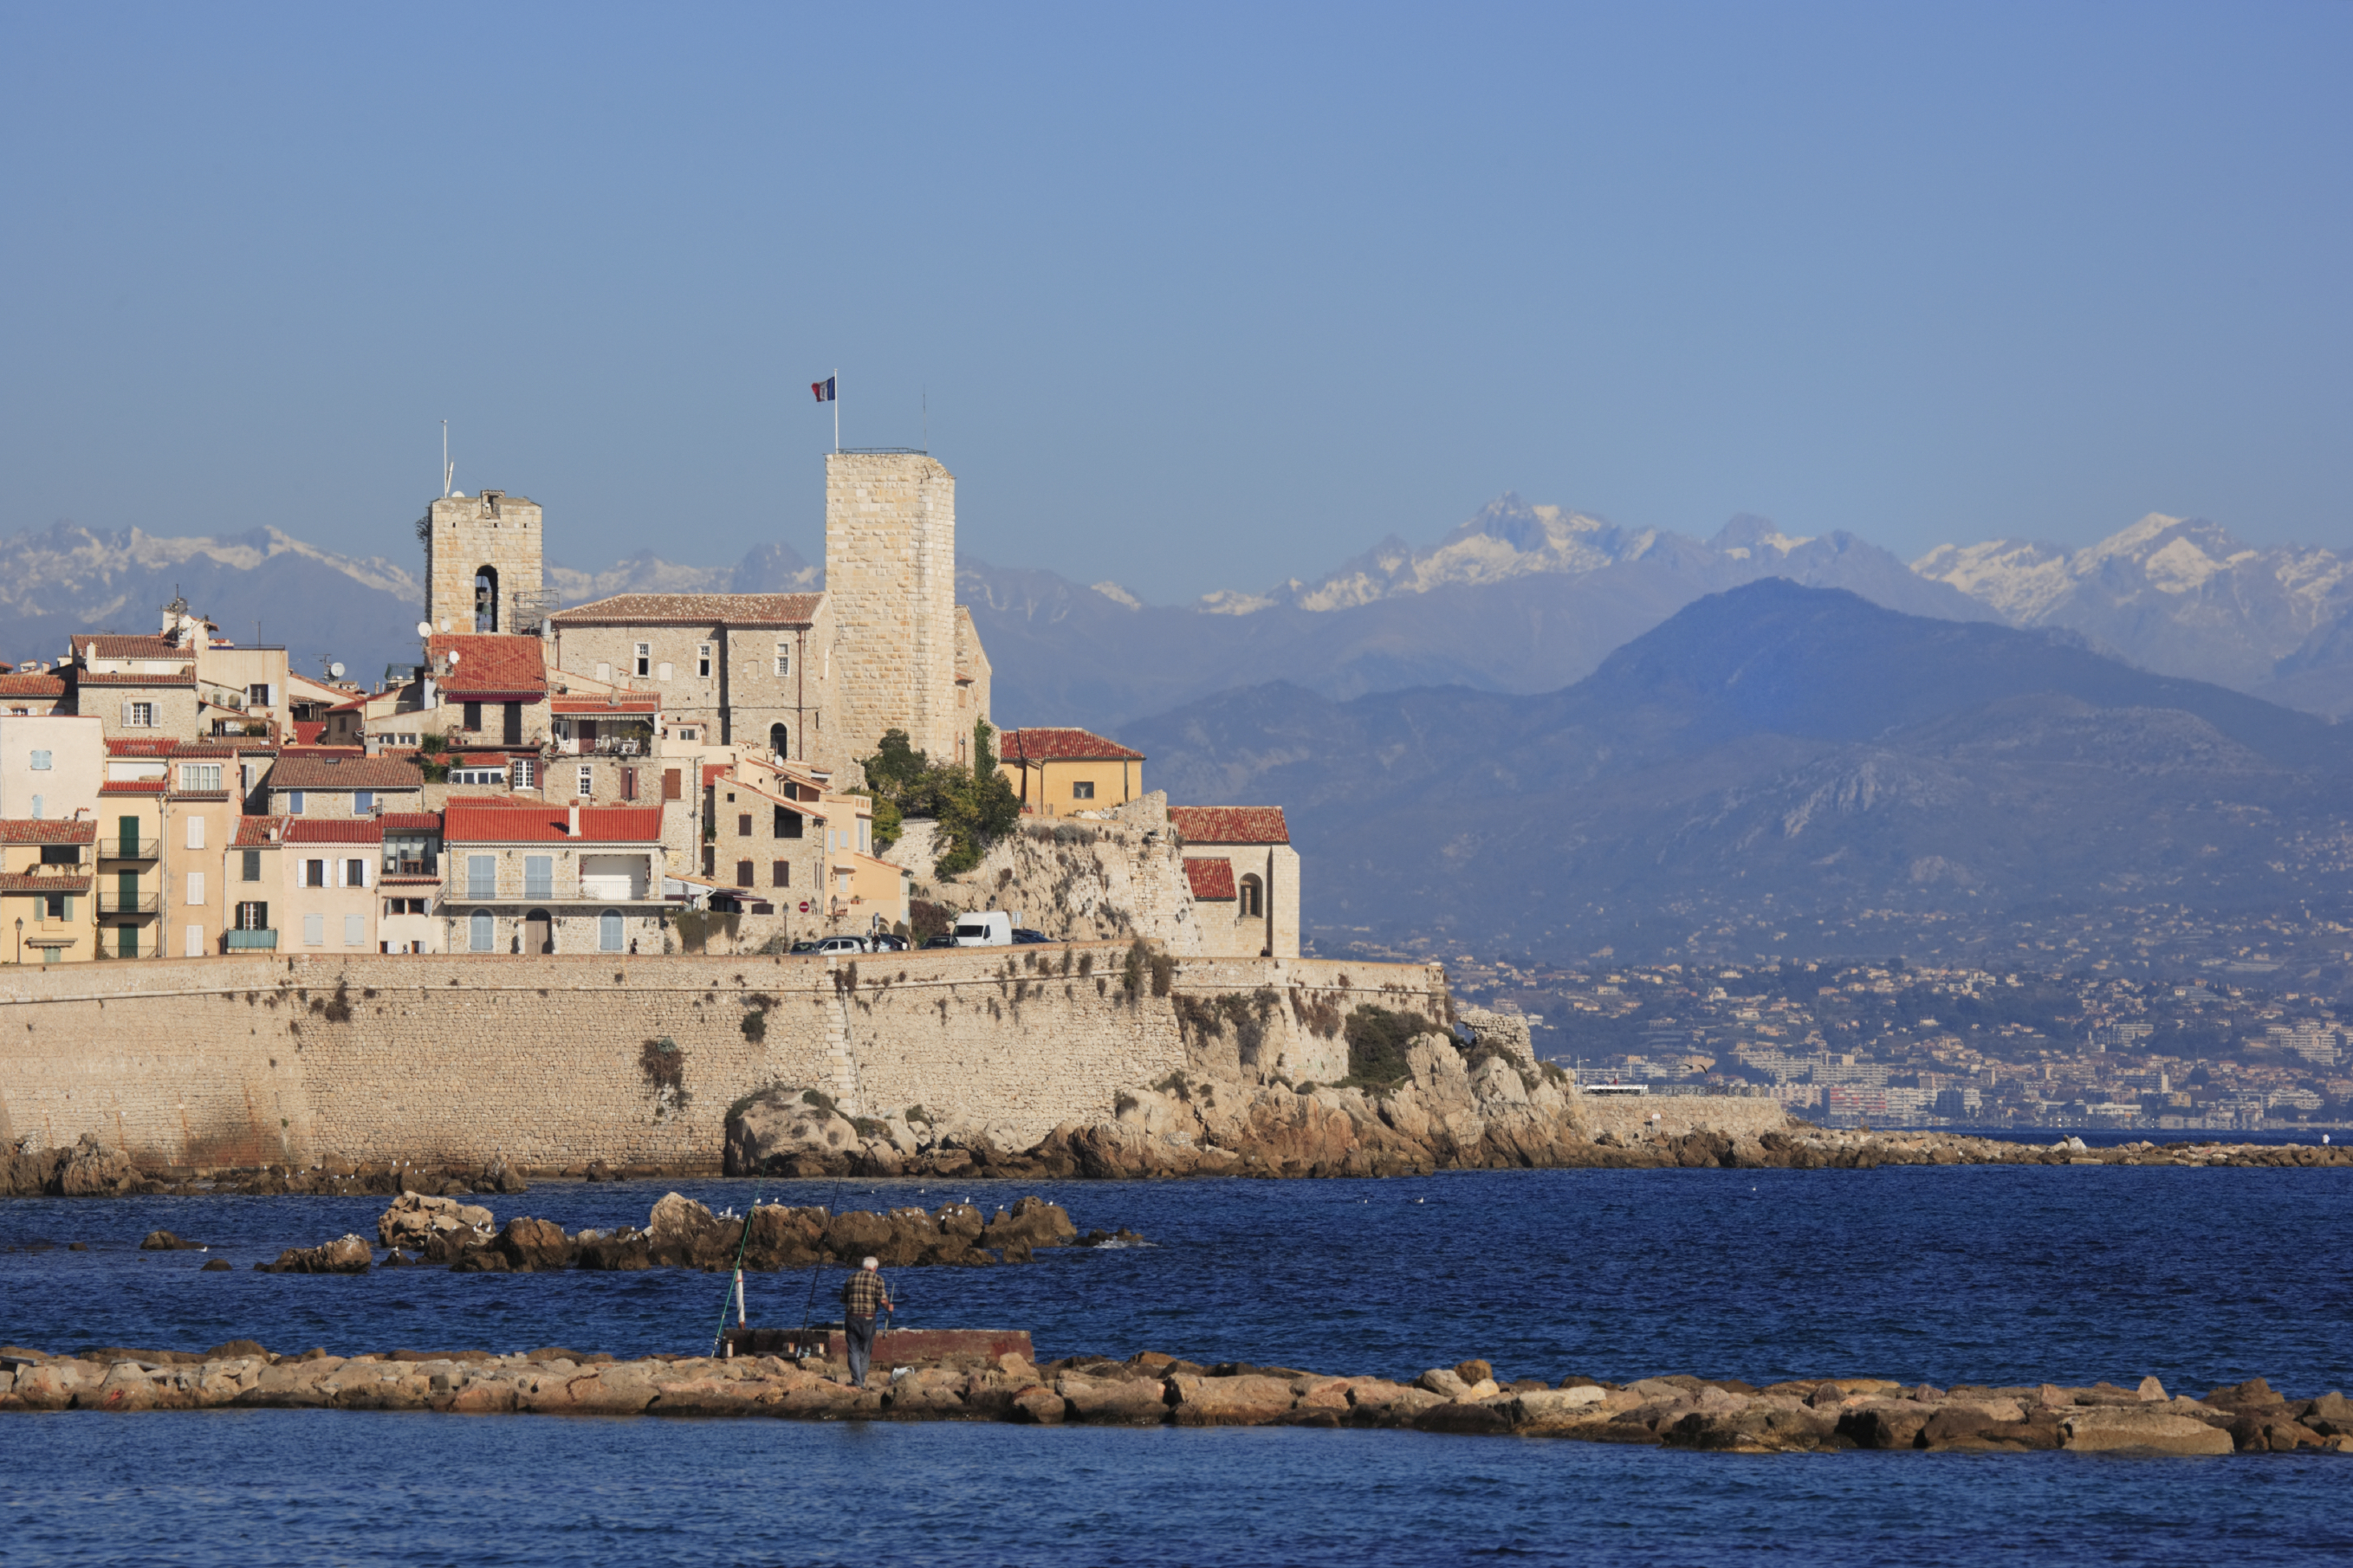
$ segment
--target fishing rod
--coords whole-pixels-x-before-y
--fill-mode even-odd
[[[806,1338],[814,1307],[814,1301],[825,1258],[820,1246],[817,1263],[813,1265],[811,1279],[801,1326],[800,1350],[806,1351]],[[832,1215],[850,1170],[846,1163],[844,1170],[839,1178],[825,1210],[829,1219]]]
[[[716,1357],[720,1354],[724,1337],[730,1295],[736,1310],[740,1325],[746,1321],[744,1296],[743,1263],[758,1203],[760,1180],[756,1178],[751,1203],[745,1214],[732,1276],[732,1288],[723,1297],[711,1355]]]

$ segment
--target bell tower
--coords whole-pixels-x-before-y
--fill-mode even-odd
[[[427,616],[437,634],[536,632],[544,606],[541,509],[535,502],[488,489],[475,496],[453,495],[434,500],[420,528],[427,546]]]

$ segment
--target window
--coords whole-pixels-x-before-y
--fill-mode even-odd
[[[791,645],[789,641],[780,641],[776,644],[775,672],[779,678],[790,675],[791,660]]]
[[[804,836],[804,819],[798,812],[780,805],[773,808],[773,837],[779,839],[798,839]]]
[[[651,668],[651,651],[649,643],[641,643],[635,644],[634,655],[635,658],[635,673],[640,677],[649,676]]]
[[[219,763],[182,763],[179,767],[179,789],[185,793],[218,793],[223,787],[223,769]]]
[[[34,820],[43,820],[45,816],[45,802],[43,795],[36,794],[31,798],[30,816]]]
[[[266,901],[241,901],[236,907],[234,929],[240,931],[262,931],[270,929],[269,921],[269,907]]]
[[[267,683],[258,683],[248,686],[247,692],[248,705],[262,707],[271,706],[271,686]]]
[[[68,896],[61,894],[48,894],[43,896],[43,919],[54,921],[68,919]]]
[[[749,837],[752,834],[752,816],[747,813],[738,814],[737,822],[737,835],[741,837]]]
[[[357,817],[375,815],[376,799],[375,792],[363,790],[355,792],[353,797],[353,813]]]
[[[258,849],[246,849],[241,852],[241,880],[247,882],[259,882],[261,879],[261,851]]]
[[[206,903],[205,874],[200,871],[190,871],[185,875],[185,903],[192,907],[203,907]]]
[[[749,888],[754,886],[754,863],[747,858],[737,861],[735,881],[737,887]]]
[[[287,803],[288,814],[293,816],[304,815],[306,808],[306,793],[301,790],[294,790],[288,793]]]
[[[143,728],[153,727],[155,722],[153,703],[145,701],[126,702],[124,709],[124,726],[134,728]]]
[[[602,913],[599,919],[599,947],[601,952],[618,952],[624,950],[624,931],[622,916],[617,911],[608,910]]]
[[[501,744],[512,746],[521,744],[522,736],[522,703],[511,701],[502,704]]]
[[[501,785],[508,784],[510,774],[504,767],[475,767],[452,769],[450,782],[460,784]]]
[[[45,845],[40,847],[40,863],[44,866],[79,866],[82,853],[77,846],[67,844],[63,845]]]
[[[205,847],[206,834],[205,818],[200,816],[192,816],[185,819],[185,835],[187,847],[191,849],[201,849]]]
[[[487,900],[495,896],[496,858],[489,855],[469,855],[468,859],[468,895],[470,899]]]
[[[362,947],[365,945],[365,916],[361,914],[346,914],[343,918],[343,945],[347,947]]]
[[[591,765],[582,764],[577,768],[577,783],[576,795],[583,799],[593,797],[594,793],[594,773]]]
[[[700,678],[707,679],[712,675],[712,645],[709,643],[697,644],[697,673]]]
[[[1095,788],[1093,781],[1079,780],[1072,783],[1072,798],[1079,800],[1092,800],[1095,796]]]
[[[324,915],[318,913],[310,913],[303,916],[303,940],[306,946],[324,946]]]
[[[662,798],[667,802],[683,799],[682,770],[675,768],[664,769]]]
[[[696,741],[698,734],[698,730],[691,728],[683,728],[679,731],[680,738],[684,741],[691,742]]]
[[[326,861],[322,859],[311,859],[305,862],[303,884],[310,887],[322,888],[327,886],[326,874]]]
[[[1258,877],[1253,874],[1241,877],[1238,889],[1239,912],[1242,918],[1261,918],[1264,915],[1262,884]]]
[[[524,897],[533,900],[548,900],[554,898],[553,856],[525,856],[524,864]]]
[[[534,788],[537,781],[535,759],[525,757],[514,759],[512,764],[512,787],[517,790]]]
[[[344,878],[343,886],[363,888],[366,887],[367,861],[362,858],[351,858],[344,862]]]
[[[470,919],[470,950],[476,952],[489,952],[492,951],[495,933],[493,918],[486,911],[477,911]]]
[[[184,956],[194,958],[205,955],[205,929],[199,925],[190,925],[184,928]]]
[[[47,750],[35,750],[30,752],[29,767],[33,771],[52,771],[52,752]]]
[[[462,703],[461,722],[462,729],[469,731],[479,731],[481,727],[481,715],[482,704],[478,700]]]
[[[790,884],[790,865],[787,860],[779,859],[772,862],[772,886],[777,888],[788,888]]]
[[[638,797],[638,770],[633,767],[625,767],[619,770],[620,798],[625,801],[635,801]]]
[[[769,733],[769,749],[779,758],[789,756],[789,735],[787,727],[780,722],[772,724]]]

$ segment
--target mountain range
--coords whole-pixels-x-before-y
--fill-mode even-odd
[[[1373,693],[1342,701],[1281,681],[1220,693],[1124,731],[1175,800],[1282,800],[1312,878],[1307,921],[1325,945],[1690,957],[2011,945],[2038,921],[2063,926],[2072,952],[2130,956],[2189,931],[2211,945],[2221,930],[2353,915],[2343,879],[2353,847],[2353,731],[2209,683],[2156,675],[2092,649],[2075,634],[1902,615],[1845,592],[1767,578],[1686,605],[1566,689],[1534,695],[1437,688]]]
[[[995,668],[995,709],[1007,723],[1075,723],[1109,731],[1234,687],[1281,679],[1333,699],[1439,684],[1518,694],[1556,689],[1589,675],[1608,654],[1699,598],[1766,577],[1845,590],[1905,614],[2074,633],[2085,645],[2154,672],[2211,681],[2334,718],[2353,711],[2353,559],[2317,547],[2250,547],[2214,523],[2153,514],[2081,551],[2010,539],[1939,547],[1912,563],[1847,532],[1793,537],[1762,518],[1737,516],[1710,539],[1638,528],[1505,495],[1424,550],[1392,536],[1313,582],[1293,579],[1260,593],[1215,592],[1187,605],[1153,605],[1114,582],[1083,585],[1045,569],[1001,568],[969,554],[958,562],[959,597],[970,605]],[[301,668],[332,656],[360,673],[411,659],[421,589],[417,572],[385,556],[342,556],[268,528],[228,538],[172,538],[61,524],[0,541],[0,658],[56,658],[73,630],[149,630],[162,604],[183,595],[235,638],[251,627],[294,650]],[[681,565],[644,551],[599,572],[551,564],[548,583],[567,604],[624,591],[786,591],[821,586],[823,570],[776,542],[727,566]]]

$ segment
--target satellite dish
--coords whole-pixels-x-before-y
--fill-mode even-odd
[[[416,629],[417,633],[421,638],[429,637],[433,635],[432,624],[428,621],[420,621],[417,626]]]
[[[452,491],[452,499],[465,499],[465,492],[461,491]]]
[[[454,667],[460,661],[460,656],[457,651],[452,651],[447,656],[450,666]]]
[[[331,679],[339,679],[343,678],[345,672],[345,666],[340,662],[332,662],[328,667]]]

